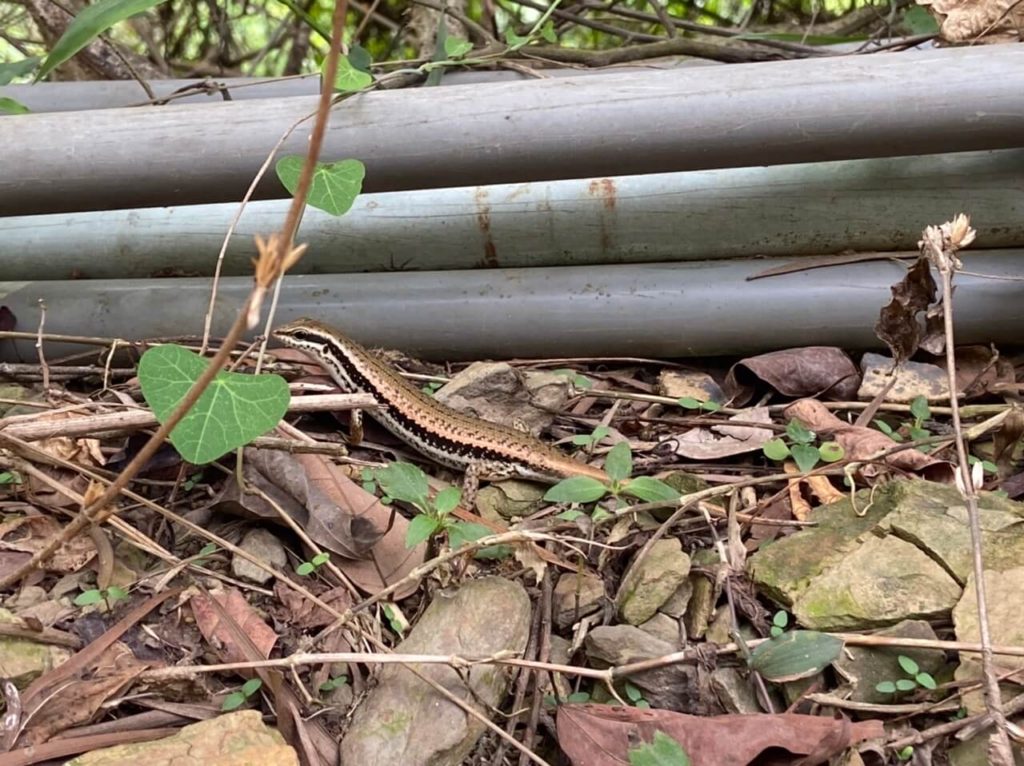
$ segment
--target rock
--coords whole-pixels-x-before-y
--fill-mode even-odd
[[[673,646],[676,652],[682,647],[681,627],[678,619],[669,616],[660,612],[658,612],[648,620],[640,625],[640,629],[661,640]]]
[[[690,569],[690,558],[683,550],[679,538],[665,538],[657,541],[643,557],[633,563],[624,576],[616,601],[621,620],[631,625],[638,625],[650,619],[661,606],[667,602],[686,579]]]
[[[489,484],[479,490],[476,497],[475,506],[480,515],[487,519],[504,520],[528,516],[541,508],[543,504],[542,500],[547,488],[534,482],[513,479]]]
[[[688,639],[693,640],[704,638],[715,610],[717,597],[714,580],[714,573],[721,564],[716,553],[708,548],[694,553],[693,564],[712,571],[711,576],[701,572],[694,572],[689,575],[688,581],[691,592],[684,618]]]
[[[126,744],[92,751],[67,762],[67,766],[123,766],[127,764],[179,764],[183,766],[214,764],[218,766],[249,766],[257,763],[263,766],[297,766],[299,760],[294,750],[287,745],[279,732],[263,723],[261,713],[254,709],[223,714],[212,719],[185,726],[176,735],[146,742]]]
[[[276,536],[264,528],[254,528],[245,535],[239,546],[256,559],[269,565],[280,571],[287,563],[287,555],[283,546]],[[233,574],[237,577],[259,584],[264,584],[273,579],[273,575],[265,570],[260,568],[241,556],[235,555],[232,559],[231,566]]]
[[[0,676],[14,683],[18,688],[23,689],[44,673],[63,663],[71,657],[72,652],[65,648],[21,638],[3,637],[0,640]],[[10,624],[27,629],[29,628],[23,621],[8,610],[0,608],[0,622]]]
[[[918,649],[906,647],[864,647],[847,645],[834,664],[851,689],[850,699],[860,702],[884,704],[893,702],[893,695],[876,691],[876,684],[885,681],[894,681],[908,677],[898,663],[898,656],[903,655],[909,657],[917,663],[921,670],[935,676],[946,664],[945,652],[937,649]],[[937,636],[928,622],[921,620],[907,620],[890,627],[877,631],[876,636],[936,640]]]
[[[961,588],[949,574],[918,548],[894,537],[870,537],[828,571],[815,578],[792,605],[792,612],[802,626],[819,630],[862,630],[890,625],[905,619],[936,619],[947,614],[960,597]]]
[[[675,399],[689,397],[704,402],[711,401],[720,403],[724,400],[725,396],[717,382],[709,374],[698,371],[666,370],[659,375],[657,387],[658,393],[663,396]]]
[[[793,608],[794,613],[806,627],[860,629],[893,624],[901,620],[945,615],[945,602],[959,597],[950,584],[962,585],[970,571],[970,539],[963,500],[954,487],[920,480],[902,480],[857,493],[854,503],[845,500],[815,509],[810,518],[820,525],[779,540],[751,557],[748,562],[753,581],[774,601]],[[986,566],[994,570],[1013,568],[1024,558],[1024,506],[984,491],[979,498]],[[934,583],[923,583],[920,603],[897,603],[916,577],[935,577]],[[857,599],[873,598],[877,601],[869,610],[864,602],[854,606],[849,600],[853,595],[846,585],[860,589]],[[841,588],[830,597],[844,599],[831,605],[821,595],[828,582]],[[808,593],[813,588],[819,592],[809,600]],[[867,545],[870,553],[856,553]],[[902,581],[894,591],[895,580]],[[812,622],[802,622],[806,615]]]
[[[947,750],[948,766],[988,766],[991,762],[987,755],[991,729],[956,745]],[[1024,748],[1010,740],[1016,766],[1024,766]]]
[[[644,693],[644,697],[653,707],[698,715],[709,715],[720,712],[705,684],[701,683],[700,672],[694,664],[681,663],[637,673],[628,679]],[[587,636],[584,643],[588,656],[595,667],[616,666],[664,656],[675,652],[674,646],[652,636],[639,628],[627,625],[595,627]]]
[[[0,399],[13,400],[24,400],[29,398],[31,392],[23,386],[12,383],[0,384]],[[0,417],[7,415],[14,405],[7,403],[0,403]]]
[[[673,594],[659,609],[660,612],[676,619],[682,618],[686,613],[693,591],[692,576],[688,576],[687,580],[682,583]]]
[[[896,371],[896,381],[888,391],[884,399],[888,402],[909,403],[919,396],[925,396],[929,402],[947,402],[949,398],[948,387],[948,378],[945,369],[932,364],[906,361]],[[868,352],[861,358],[862,381],[857,394],[858,399],[866,401],[872,400],[889,384],[893,363],[891,358]]]
[[[710,673],[710,681],[711,687],[718,700],[728,714],[754,714],[763,712],[749,681],[735,668],[726,667],[716,669]]]
[[[401,764],[405,766],[458,766],[470,752],[486,727],[475,718],[469,716],[404,667],[389,664],[380,670],[378,683],[355,712],[352,723],[341,744],[341,761],[345,764]],[[531,605],[525,590],[516,583],[494,576],[470,581],[453,592],[438,592],[406,639],[395,648],[396,653],[489,656],[501,651],[524,652],[530,627]],[[458,672],[445,665],[419,665],[418,673],[439,683],[487,716],[506,694],[509,678],[508,669],[482,664],[463,671],[471,688],[467,688]]]
[[[509,425],[520,424],[536,436],[550,425],[554,417],[552,413],[561,409],[568,398],[568,382],[564,377],[546,373],[526,377],[510,364],[478,362],[471,365],[457,374],[434,395],[436,399],[458,410],[492,422]]]
[[[596,574],[589,572],[576,573],[568,572],[560,575],[553,591],[553,611],[555,624],[562,629],[570,627],[582,617],[598,611],[606,600],[604,581]]]

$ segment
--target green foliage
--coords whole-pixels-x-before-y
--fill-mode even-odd
[[[0,113],[4,113],[12,115],[25,114],[29,113],[31,111],[26,106],[14,99],[7,97],[0,97]]]
[[[67,27],[64,33],[56,43],[37,71],[35,77],[36,82],[49,74],[52,70],[69,59],[100,35],[119,22],[145,11],[159,4],[165,0],[101,0],[93,4],[86,6]]]
[[[0,86],[6,85],[10,83],[16,78],[27,75],[33,71],[40,61],[40,57],[28,57],[18,61],[7,63],[0,63]]]
[[[801,472],[805,473],[812,470],[819,462],[835,462],[844,458],[844,451],[838,443],[829,440],[816,446],[817,435],[808,429],[798,419],[792,419],[787,426],[785,438],[774,438],[765,443],[762,449],[764,455],[771,460],[781,461],[791,457]]]
[[[984,473],[993,474],[998,474],[998,467],[992,462],[988,460],[985,460],[974,455],[968,455],[968,462],[972,467],[980,462]]]
[[[896,753],[897,758],[901,761],[909,761],[913,757],[914,751],[913,746],[908,745]]]
[[[303,562],[294,570],[301,576],[307,576],[318,570],[318,569],[329,561],[329,554],[325,552],[321,552],[308,561]]]
[[[938,34],[939,28],[937,21],[927,9],[921,6],[912,6],[905,13],[903,19],[904,23],[914,35]]]
[[[601,425],[596,427],[591,434],[579,434],[572,437],[572,443],[580,446],[591,447],[595,446],[608,436],[612,432],[609,427]]]
[[[361,91],[373,84],[373,78],[367,69],[357,65],[350,56],[339,56],[338,66],[335,78],[334,87],[335,91],[344,93]],[[358,55],[356,60],[368,68],[370,62],[364,62],[362,55]]]
[[[906,436],[915,441],[926,439],[932,435],[930,431],[923,426],[924,422],[931,417],[930,407],[925,396],[918,395],[911,403],[910,408],[912,419],[903,421],[898,429],[893,429],[886,421],[876,418],[873,422],[878,429],[895,441],[902,442]],[[921,450],[926,452],[931,448],[923,445]]]
[[[682,397],[677,400],[677,404],[684,409],[696,410],[711,413],[717,412],[721,409],[721,405],[714,401],[710,400],[705,401],[697,399],[693,397]]]
[[[687,753],[678,742],[668,735],[661,731],[656,731],[651,742],[638,745],[628,751],[629,762],[631,766],[690,766],[691,761]]]
[[[102,601],[107,607],[108,611],[118,602],[128,598],[128,592],[117,586],[112,585],[105,589],[92,589],[86,590],[81,593],[75,598],[73,603],[77,606],[83,607],[97,604]]]
[[[751,669],[756,670],[768,680],[783,683],[815,675],[837,659],[843,647],[843,642],[827,634],[814,631],[795,630],[783,633],[760,644],[752,651],[748,662]]]
[[[444,50],[446,55],[451,59],[456,60],[463,57],[472,50],[473,46],[469,41],[455,37],[446,37],[444,44]]]
[[[287,382],[278,375],[250,375],[220,371],[192,408],[171,432],[169,439],[185,460],[195,464],[208,463],[249,442],[275,427],[287,410],[290,398]],[[173,344],[151,347],[140,359],[138,374],[143,396],[160,422],[164,423],[208,365],[208,361],[186,348]]]
[[[408,630],[409,624],[404,615],[398,606],[391,602],[386,602],[382,604],[382,610],[393,632],[400,637]]]
[[[15,471],[0,471],[0,486],[7,485],[23,484],[23,479],[19,473]]]
[[[770,629],[770,635],[774,638],[782,635],[789,623],[789,617],[788,613],[782,610],[778,610],[773,616],[772,621],[772,625]]]
[[[584,375],[573,369],[569,368],[561,368],[551,371],[555,374],[561,375],[566,377],[571,385],[576,389],[585,390],[592,388],[593,382]]]
[[[353,158],[331,163],[317,162],[307,200],[308,204],[335,216],[339,216],[349,211],[361,191],[365,173],[365,167],[363,163]],[[289,193],[295,195],[305,158],[297,155],[290,155],[280,159],[274,167],[279,179]]]
[[[901,668],[907,677],[894,680],[887,680],[876,684],[876,690],[881,693],[894,695],[909,692],[919,687],[929,690],[937,689],[937,684],[932,676],[928,673],[920,670],[919,665],[911,658],[905,655],[898,655],[897,660]]]
[[[233,692],[227,695],[224,699],[221,706],[221,710],[225,712],[237,709],[242,705],[260,689],[262,685],[262,681],[257,678],[253,678],[246,681],[239,691]]]
[[[340,676],[330,678],[319,685],[319,690],[322,693],[328,693],[344,686],[348,683],[347,675],[338,675]]]
[[[431,498],[426,475],[417,467],[408,463],[396,462],[372,472],[372,481],[368,482],[379,486],[386,496],[386,500],[399,500],[413,506],[418,514],[409,522],[405,544],[410,549],[442,533],[447,533],[449,544],[453,550],[492,534],[491,530],[479,524],[455,520],[451,515],[461,500],[461,490],[456,487],[447,487]],[[502,558],[512,553],[508,546],[489,546],[475,552],[474,557],[485,559]]]
[[[643,709],[649,709],[651,704],[644,698],[642,690],[629,681],[626,681],[623,686],[626,697],[632,706]]]
[[[595,502],[609,495],[618,498],[630,496],[645,502],[670,502],[680,498],[679,492],[660,480],[650,477],[629,478],[632,468],[632,456],[628,442],[619,442],[606,455],[605,470],[611,480],[609,485],[589,476],[575,476],[562,480],[547,491],[543,499],[548,502],[577,504]],[[598,509],[592,518],[599,520],[608,513]]]

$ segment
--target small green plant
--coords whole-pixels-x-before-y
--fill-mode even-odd
[[[984,473],[991,474],[998,474],[998,467],[993,463],[991,461],[980,458],[974,455],[968,455],[968,461],[969,465],[973,466],[980,463]]]
[[[444,384],[442,381],[427,381],[421,388],[422,391],[428,395],[433,396]]]
[[[898,655],[897,660],[901,668],[907,677],[894,680],[888,680],[876,684],[876,691],[885,694],[893,694],[904,693],[914,690],[919,686],[928,690],[933,690],[937,688],[935,680],[929,673],[921,671],[917,662],[905,655]]]
[[[782,635],[787,627],[789,622],[789,617],[788,613],[782,610],[778,610],[772,617],[772,625],[770,629],[770,634],[772,638],[774,638]]]
[[[611,481],[610,485],[590,476],[575,476],[565,479],[551,487],[544,496],[545,501],[557,503],[590,503],[598,501],[608,495],[618,498],[629,496],[645,502],[665,502],[677,500],[680,496],[679,492],[672,487],[655,478],[643,476],[631,479],[632,467],[632,454],[628,442],[619,442],[607,454],[604,468]],[[597,513],[594,518],[599,518]]]
[[[11,485],[24,483],[23,482],[21,475],[15,471],[2,471],[0,474],[0,485]]]
[[[202,479],[203,473],[200,471],[194,473],[185,480],[182,484],[183,491],[188,492],[195,488]]]
[[[260,689],[262,685],[262,681],[256,677],[245,682],[239,691],[232,692],[225,697],[221,706],[221,710],[227,712],[239,708]]]
[[[844,449],[835,441],[826,441],[816,445],[817,434],[806,428],[798,419],[792,419],[787,426],[785,438],[774,438],[765,443],[762,449],[765,456],[772,460],[781,461],[791,457],[801,472],[805,473],[811,470],[820,462],[834,462],[844,458]]]
[[[408,621],[401,609],[394,602],[386,602],[382,604],[382,610],[393,632],[400,637],[408,630],[410,626]]]
[[[313,573],[329,561],[329,554],[325,552],[321,552],[313,557],[311,560],[302,562],[294,571],[301,576],[307,576]]]
[[[447,487],[431,498],[426,475],[417,467],[409,463],[396,462],[372,472],[372,478],[364,481],[364,485],[378,486],[385,494],[384,503],[398,500],[410,504],[417,510],[417,514],[410,522],[406,537],[406,547],[411,548],[439,534],[446,533],[450,547],[454,549],[494,533],[481,524],[456,520],[451,514],[461,500],[461,490],[457,487]],[[510,551],[507,546],[492,546],[478,551],[473,555],[478,558],[499,558],[509,555]]]
[[[928,438],[933,434],[923,426],[924,422],[931,417],[930,407],[927,400],[923,395],[919,395],[911,402],[910,411],[913,419],[903,421],[897,429],[892,428],[886,421],[879,419],[873,421],[874,425],[881,431],[895,441],[903,442],[905,438],[916,441]]]
[[[122,588],[112,585],[104,589],[92,589],[86,590],[79,594],[74,600],[74,604],[81,607],[94,605],[103,602],[109,611],[118,602],[128,598],[128,592]]]
[[[913,756],[914,752],[914,747],[909,745],[896,752],[896,757],[901,761],[910,761]]]
[[[595,446],[612,433],[610,427],[603,426],[597,426],[591,434],[580,434],[573,436],[571,441],[575,445],[587,447],[589,448]]]
[[[348,683],[347,675],[338,675],[340,676],[332,677],[320,684],[319,689],[321,693],[326,694],[344,686]]]
[[[644,698],[642,690],[635,686],[632,682],[626,681],[623,688],[627,698],[633,707],[644,709],[649,709],[651,704]]]
[[[568,368],[561,368],[551,371],[555,374],[565,376],[573,387],[580,390],[587,390],[593,387],[593,382],[588,378],[574,369]]]
[[[682,397],[677,400],[677,404],[681,407],[685,409],[711,413],[717,412],[721,409],[721,405],[714,401],[710,400],[700,400],[693,397]]]
[[[673,738],[661,731],[656,731],[650,743],[643,743],[631,748],[628,752],[630,766],[691,766],[691,760],[682,746]]]

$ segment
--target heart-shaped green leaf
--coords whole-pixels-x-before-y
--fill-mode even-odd
[[[357,62],[362,63],[363,57],[358,55],[355,62],[348,57],[339,58],[337,71],[334,86],[334,90],[341,92],[354,92],[362,90],[373,83],[372,75],[358,67]]]
[[[361,162],[352,158],[332,163],[317,163],[308,197],[308,204],[336,216],[340,216],[348,211],[360,193],[365,173],[365,165]],[[294,195],[305,159],[301,156],[294,155],[281,158],[276,165],[276,171],[281,182],[290,193]]]
[[[185,460],[196,465],[208,463],[249,442],[275,427],[287,410],[290,398],[287,382],[278,375],[254,375],[220,372],[189,412],[170,433],[170,440]],[[182,346],[170,344],[149,349],[140,360],[138,373],[143,396],[160,422],[164,422],[207,367],[209,362]]]

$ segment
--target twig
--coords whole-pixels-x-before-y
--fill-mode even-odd
[[[956,377],[953,314],[953,275],[962,265],[956,253],[974,240],[976,233],[970,226],[968,217],[961,214],[952,221],[939,226],[931,226],[926,229],[920,244],[921,250],[940,274],[943,291],[942,303],[946,351],[946,362],[952,412],[951,417],[958,459],[959,480],[957,484],[967,508],[972,548],[972,567],[975,581],[986,705],[997,730],[989,746],[989,759],[1000,766],[1012,766],[1014,760],[1008,734],[991,644],[991,634],[988,616],[984,564],[982,552],[982,535],[976,488],[962,429],[956,391]]]
[[[35,347],[38,355],[41,370],[43,391],[49,392],[50,387],[49,369],[46,362],[43,344],[43,336],[46,314],[46,305],[43,299],[39,299],[38,303],[40,310],[40,317],[37,331]]]

